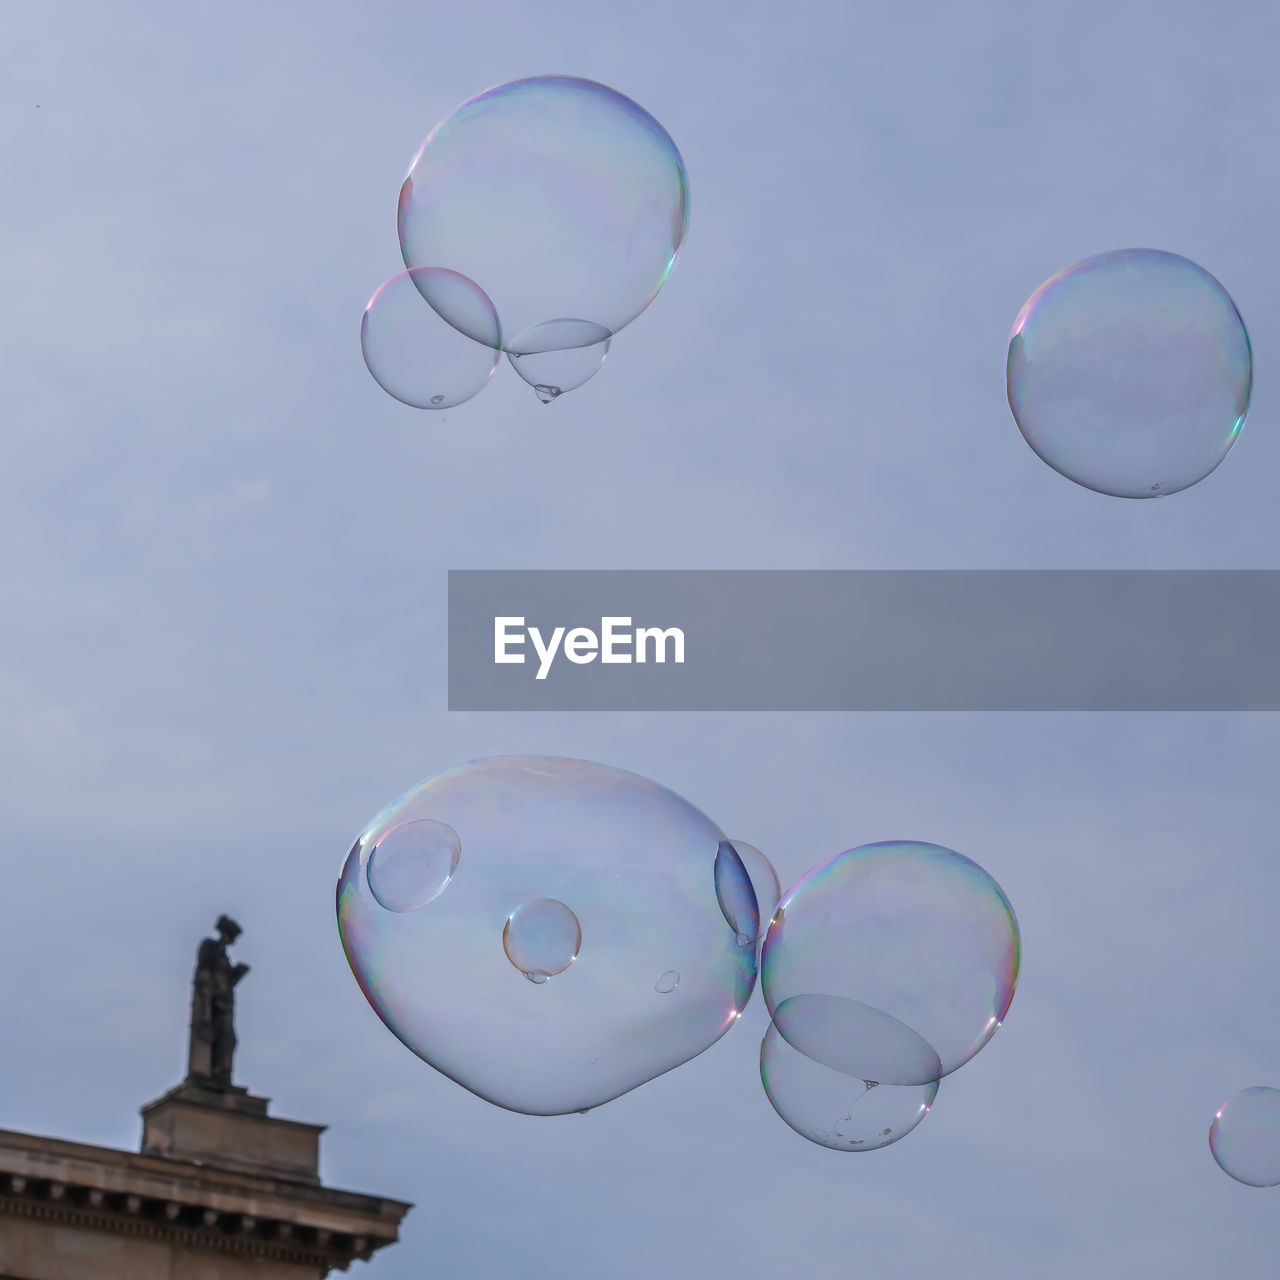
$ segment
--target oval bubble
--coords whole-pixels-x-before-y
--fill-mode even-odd
[[[501,340],[497,316],[488,298],[473,282],[455,272],[439,268],[424,267],[394,275],[378,289],[368,303],[361,323],[361,346],[366,365],[374,379],[394,398],[414,408],[443,410],[465,402],[484,388],[497,365]],[[470,327],[488,338],[478,342],[447,320],[424,298],[424,291],[447,297],[455,312],[468,311]]]
[[[776,870],[768,858],[757,848],[743,841],[735,839],[730,841],[742,862],[750,879],[758,907],[760,938],[764,936],[781,896],[781,883]]]
[[[772,1016],[790,997],[834,995],[887,1015],[918,1037],[917,1041],[880,1036],[867,1042],[869,1060],[874,1046],[877,1071],[885,1071],[884,1055],[898,1045],[897,1079],[912,1070],[919,1040],[931,1047],[945,1076],[971,1059],[994,1034],[1012,1002],[1020,961],[1020,936],[1013,910],[999,885],[981,867],[959,853],[937,845],[898,841],[867,845],[844,852],[809,873],[782,898],[766,936],[760,963],[762,993]],[[876,1078],[870,1067],[859,1076]]]
[[[1053,469],[1086,488],[1112,496],[1144,498],[1163,496],[1196,484],[1216,468],[1236,440],[1250,405],[1253,361],[1248,333],[1232,299],[1214,277],[1190,260],[1158,250],[1136,249],[1097,254],[1057,274],[1033,293],[1015,320],[1007,354],[1007,400],[1027,444]]]
[[[451,881],[460,860],[460,843],[456,832],[445,824],[425,819],[418,819],[390,828],[378,840],[370,853],[367,875],[370,890],[379,904],[390,911],[403,912],[418,910],[438,897]]]
[[[739,947],[721,912],[710,871],[724,832],[687,801],[653,781],[599,764],[545,757],[501,757],[458,766],[423,782],[385,807],[365,828],[343,865],[337,889],[337,924],[348,961],[370,1005],[395,1035],[433,1067],[490,1102],[524,1114],[565,1114],[600,1105],[698,1055],[733,1025],[755,986],[755,949]],[[426,910],[398,914],[381,908],[369,888],[367,865],[376,843],[390,829],[421,818],[449,826],[467,853],[447,891]],[[571,909],[581,928],[582,950],[569,971],[536,985],[516,980],[500,940],[513,908],[549,898]],[[654,977],[678,972],[678,993],[657,997]]]
[[[530,385],[543,403],[549,403],[566,392],[580,387],[600,370],[611,346],[609,330],[589,322],[574,320],[556,320],[537,325],[510,341],[507,350],[509,361],[519,376]]]
[[[524,904],[511,913],[504,926],[502,940],[504,951],[514,967],[532,981],[538,982],[564,972],[578,956],[582,940],[580,923],[572,910],[563,903],[553,899],[541,898]]]
[[[1255,1187],[1280,1186],[1280,1089],[1257,1086],[1244,1089],[1231,1097],[1217,1112],[1210,1128],[1209,1140],[1211,1152],[1221,1168],[1238,1182]]]
[[[688,183],[680,153],[663,127],[638,104],[602,84],[568,76],[537,76],[497,86],[466,101],[432,130],[412,164],[398,200],[398,232],[406,267],[446,265],[478,282],[494,302],[505,335],[517,335],[552,316],[585,317],[615,334],[647,307],[672,271],[687,228]]]
[[[680,979],[679,973],[673,970],[666,970],[655,982],[655,990],[661,994],[669,994],[678,987]]]
[[[750,878],[740,857],[732,843],[726,840],[719,843],[713,868],[715,889],[722,913],[740,947],[753,944],[759,936],[759,910]]]
[[[792,1129],[811,1142],[842,1152],[878,1150],[899,1140],[913,1130],[929,1112],[938,1092],[938,1081],[916,1086],[897,1086],[874,1083],[846,1075],[814,1061],[790,1045],[771,1022],[761,1044],[760,1071],[765,1093],[777,1113]]]
[[[811,994],[790,997],[778,1004],[772,1021],[782,1036],[794,1048],[816,1062],[847,1075],[885,1085],[908,1086],[935,1083],[943,1074],[941,1061],[932,1046],[904,1024],[878,1009],[840,997]]]

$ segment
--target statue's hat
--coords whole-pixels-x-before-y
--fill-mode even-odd
[[[242,933],[241,927],[233,920],[224,914],[219,917],[214,927],[221,933],[230,933],[232,941]]]

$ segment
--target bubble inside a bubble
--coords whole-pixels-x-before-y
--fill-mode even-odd
[[[457,833],[445,824],[425,819],[416,819],[391,828],[378,839],[370,854],[367,872],[369,888],[377,902],[389,911],[406,912],[418,910],[438,897],[449,883],[457,869],[461,850]]]
[[[1240,1091],[1223,1104],[1212,1121],[1209,1138],[1211,1152],[1221,1169],[1239,1182],[1256,1187],[1280,1186],[1280,1089],[1257,1085]]]
[[[511,913],[504,926],[502,938],[503,948],[512,965],[531,981],[540,982],[565,971],[578,956],[582,940],[581,926],[575,913],[563,903],[553,899],[541,898],[524,904]]]
[[[663,972],[655,982],[655,990],[661,994],[668,994],[675,990],[679,984],[680,974],[674,970],[668,970]]]
[[[1249,407],[1252,385],[1252,347],[1242,319],[1227,291],[1204,269],[1181,256],[1157,250],[1137,249],[1098,254],[1059,273],[1034,292],[1015,320],[1007,357],[1007,397],[1018,427],[1033,450],[1051,467],[1082,486],[1109,495],[1134,498],[1165,496],[1195,484],[1215,469],[1236,440]]]
[[[602,765],[547,757],[499,757],[450,768],[394,800],[368,823],[342,866],[337,897],[339,931],[352,970],[375,1012],[407,1047],[453,1080],[499,1106],[533,1115],[565,1114],[600,1105],[703,1052],[733,1025],[755,986],[755,951],[738,945],[717,899],[712,867],[723,833],[705,814],[655,782]],[[380,905],[370,887],[367,865],[385,833],[418,819],[447,825],[466,852],[448,888],[425,911],[393,912]],[[542,919],[551,928],[526,930],[540,899],[561,904]],[[655,990],[668,974],[678,974],[678,994]],[[531,981],[512,981],[516,972],[532,975]]]

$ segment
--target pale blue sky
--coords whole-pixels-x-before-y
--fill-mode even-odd
[[[0,1126],[134,1147],[138,1108],[181,1076],[193,948],[222,910],[244,924],[239,1078],[287,1116],[325,1123],[325,1180],[416,1202],[400,1245],[351,1273],[376,1278],[846,1276],[1273,1275],[1277,1195],[1232,1184],[1209,1158],[1211,1113],[1236,1088],[1279,1081],[1274,780],[1280,729],[1274,716],[752,715],[446,715],[444,581],[448,568],[1277,567],[1272,353],[1280,347],[1280,259],[1275,240],[1276,10],[1263,3],[912,4],[584,3],[99,5],[47,2],[1,13],[0,378],[0,585],[11,608],[0,644],[0,795],[12,838],[0,932],[6,1046]],[[891,838],[942,842],[978,860],[1004,885],[1024,928],[1024,977],[1006,1025],[904,1142],[874,1155],[837,1155],[805,1143],[775,1117],[758,1084],[759,1008],[703,1057],[588,1116],[535,1120],[488,1107],[412,1057],[375,1019],[346,968],[333,919],[333,883],[352,837],[383,803],[423,776],[477,755],[520,751],[592,758],[654,777],[772,856],[786,885],[841,848]],[[547,408],[506,368],[480,398],[438,420],[386,398],[362,366],[357,332],[364,302],[398,266],[394,200],[426,131],[462,99],[500,81],[549,71],[600,79],[643,103],[677,140],[690,173],[693,221],[679,267],[652,309],[619,337],[600,376]],[[1160,502],[1128,503],[1079,490],[1040,463],[1017,435],[1004,400],[1004,341],[1019,306],[1048,275],[1087,254],[1137,244],[1194,258],[1227,285],[1250,328],[1258,367],[1253,409],[1235,450],[1203,485]]]

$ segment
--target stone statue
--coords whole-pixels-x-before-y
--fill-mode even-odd
[[[219,1089],[232,1089],[232,1060],[237,1042],[234,1029],[234,988],[250,970],[246,964],[232,964],[226,950],[243,932],[236,922],[223,914],[215,923],[218,939],[206,938],[200,943],[194,977],[190,1035],[188,1081]]]

